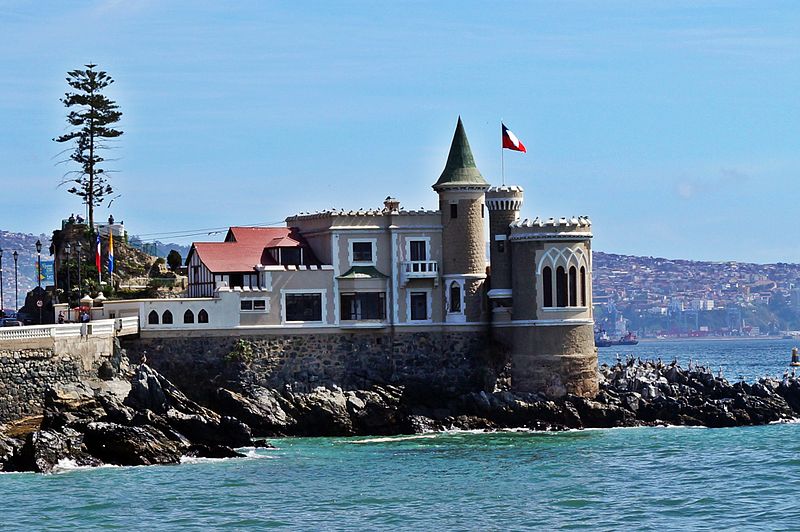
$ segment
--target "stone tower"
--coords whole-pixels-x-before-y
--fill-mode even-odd
[[[484,195],[489,186],[477,168],[462,122],[459,117],[445,168],[433,188],[438,193],[442,225],[443,256],[441,272],[445,290],[447,310],[445,314],[448,322],[476,322],[482,320],[482,308],[483,286],[486,276],[486,262],[484,220]]]
[[[587,217],[514,220],[508,225],[506,250],[510,250],[509,258],[492,248],[492,287],[494,307],[492,327],[494,337],[507,347],[511,361],[511,385],[514,390],[524,392],[541,392],[552,397],[572,394],[591,397],[598,392],[597,367],[597,351],[594,344],[591,279],[591,223]],[[497,202],[510,201],[510,191],[489,192],[487,201],[495,208]],[[512,209],[494,209],[490,208],[490,216],[504,216],[506,220],[513,216]],[[510,288],[507,283],[506,271],[510,271]],[[501,223],[497,217],[498,232]]]
[[[523,201],[523,189],[519,186],[509,186],[491,187],[486,193],[486,205],[489,212],[489,232],[491,267],[491,288],[488,294],[492,309],[492,321],[508,321],[510,317],[510,312],[512,300],[512,249],[508,239],[510,232],[510,225],[519,219],[519,214]]]

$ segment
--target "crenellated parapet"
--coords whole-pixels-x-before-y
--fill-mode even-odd
[[[490,187],[486,192],[485,200],[487,208],[491,211],[519,211],[522,207],[524,191],[521,186],[513,185],[504,186]]]
[[[527,219],[516,221],[510,224],[510,240],[515,241],[538,240],[583,240],[592,238],[591,221],[587,216],[574,216],[572,217],[549,218],[545,219],[537,217],[533,220]]]

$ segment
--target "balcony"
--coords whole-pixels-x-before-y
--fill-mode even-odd
[[[408,281],[412,279],[432,279],[435,281],[434,285],[438,285],[438,262],[434,261],[405,261],[401,263],[401,280],[403,285],[407,284]]]

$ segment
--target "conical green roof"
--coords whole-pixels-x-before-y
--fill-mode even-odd
[[[434,189],[445,186],[451,185],[455,186],[464,185],[488,185],[476,166],[472,152],[460,116],[459,116],[456,128],[445,167],[437,182],[433,186]]]

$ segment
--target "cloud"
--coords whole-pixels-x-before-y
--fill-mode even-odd
[[[675,189],[676,193],[680,198],[687,199],[692,199],[697,196],[715,193],[721,189],[729,190],[733,188],[737,188],[750,180],[751,175],[741,169],[724,167],[719,169],[716,176],[709,178],[689,179],[678,182]]]

